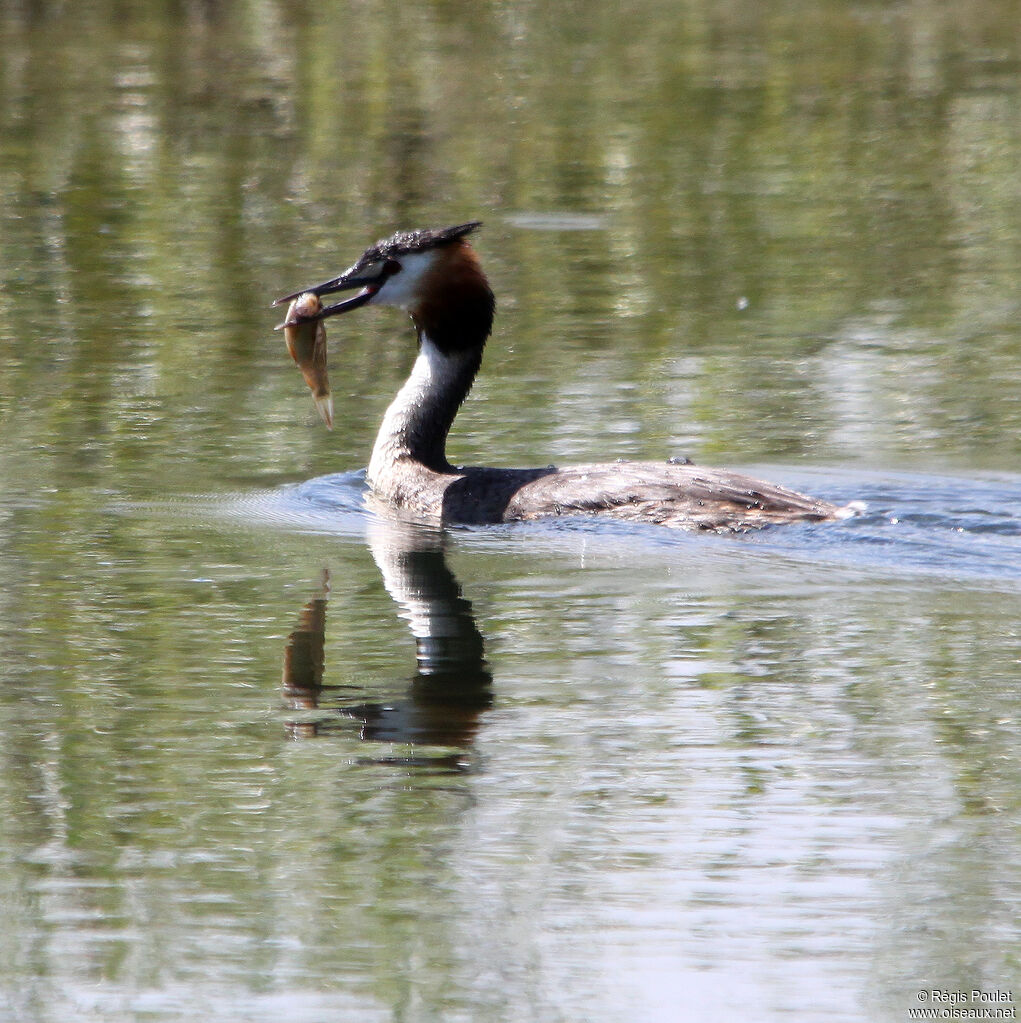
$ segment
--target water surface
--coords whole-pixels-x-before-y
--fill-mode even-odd
[[[1021,992],[1019,677],[1021,673],[1021,344],[1018,285],[1021,58],[1012,4],[693,3],[583,4],[285,4],[267,0],[163,5],[0,3],[0,907],[0,1020],[232,1020],[906,1020],[926,990]],[[866,500],[866,514],[843,523],[713,538],[588,520],[442,532],[387,523],[364,510],[362,474],[377,422],[415,355],[407,321],[393,311],[351,313],[330,330],[336,429],[324,430],[273,326],[272,297],[339,271],[381,234],[472,219],[500,304],[483,374],[454,431],[454,460],[508,465],[681,455],[750,471],[834,500]]]

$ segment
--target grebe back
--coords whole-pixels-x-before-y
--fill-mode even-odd
[[[449,430],[480,369],[483,351],[492,326],[496,300],[467,235],[481,225],[477,221],[442,229],[400,232],[371,246],[347,271],[330,280],[276,300],[278,305],[310,292],[317,296],[358,288],[354,297],[318,309],[313,317],[302,317],[292,304],[285,326],[325,318],[371,304],[400,307],[410,313],[418,338],[418,356],[409,377],[385,413],[369,463],[368,480],[375,498],[386,506],[411,516],[441,523],[492,523],[580,514],[597,515],[680,528],[735,532],[777,523],[836,520],[855,514],[856,505],[840,506],[737,473],[689,464],[685,461],[599,463],[529,469],[451,466],[444,451]]]

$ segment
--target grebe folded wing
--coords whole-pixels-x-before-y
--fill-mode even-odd
[[[544,514],[586,513],[657,524],[711,530],[740,530],[792,520],[822,521],[842,517],[838,506],[799,493],[790,489],[727,470],[693,465],[650,462],[628,462],[569,466],[524,484],[509,504],[508,511],[516,517],[531,518]]]

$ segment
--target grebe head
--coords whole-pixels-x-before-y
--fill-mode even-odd
[[[395,306],[410,312],[420,334],[425,333],[442,351],[482,346],[491,329],[495,303],[492,291],[466,236],[482,225],[477,220],[465,224],[439,229],[399,232],[370,246],[352,266],[337,277],[278,299],[274,305],[289,301],[301,294],[310,292],[318,296],[349,290],[360,289],[353,297],[321,308],[313,318],[322,319],[369,304]]]

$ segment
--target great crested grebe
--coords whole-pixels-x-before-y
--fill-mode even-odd
[[[377,500],[409,516],[447,523],[492,523],[581,514],[719,532],[740,531],[776,523],[835,520],[855,514],[855,505],[843,507],[726,470],[695,466],[680,458],[662,462],[620,462],[526,469],[451,466],[444,453],[448,432],[477,375],[495,311],[495,298],[467,235],[481,225],[477,221],[442,229],[400,232],[371,246],[349,269],[334,279],[281,298],[276,305],[309,293],[318,296],[358,288],[354,297],[326,307],[313,302],[314,316],[291,312],[285,326],[321,319],[371,304],[401,307],[410,314],[418,336],[418,356],[409,377],[385,413],[370,460],[367,479]]]

